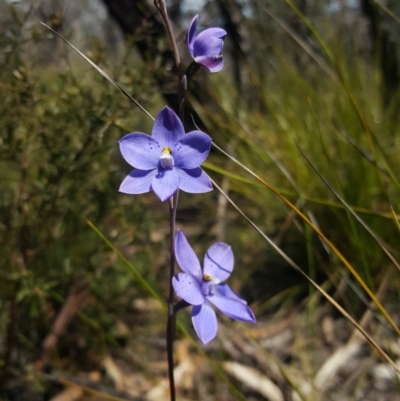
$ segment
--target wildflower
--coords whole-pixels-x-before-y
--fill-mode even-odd
[[[223,67],[224,63],[222,53],[224,39],[228,32],[220,28],[210,28],[203,31],[198,35],[196,37],[196,31],[198,18],[197,14],[191,22],[187,34],[186,40],[189,51],[195,62],[201,64],[211,72],[219,72]]]
[[[211,145],[211,138],[206,134],[200,131],[192,131],[185,135],[183,126],[175,112],[168,107],[164,107],[158,115],[153,127],[151,136],[143,133],[132,133],[125,136],[119,141],[121,154],[128,163],[135,168],[124,180],[119,188],[120,192],[131,194],[141,194],[153,190],[162,202],[167,200],[179,189],[191,193],[204,193],[212,190],[212,185],[209,178],[199,166],[205,161],[209,153]]]
[[[172,283],[177,295],[192,306],[192,321],[196,332],[202,343],[205,344],[212,340],[216,335],[218,327],[216,315],[210,304],[215,306],[223,313],[233,319],[246,322],[255,323],[255,318],[246,301],[240,298],[228,285],[223,283],[230,275],[233,270],[234,258],[231,246],[221,242],[216,243],[209,248],[205,256],[203,270],[198,259],[182,231],[178,230],[175,241],[175,251],[177,261],[183,272],[174,276]]]

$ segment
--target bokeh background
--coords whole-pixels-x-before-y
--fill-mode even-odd
[[[161,204],[153,193],[133,197],[118,192],[119,184],[131,168],[120,158],[117,142],[125,133],[137,131],[150,133],[153,122],[81,57],[39,22],[46,23],[85,54],[155,116],[165,104],[176,107],[177,78],[170,45],[161,18],[150,0],[0,0],[0,401],[168,400],[165,336],[166,314],[145,285],[166,299],[168,288],[168,204]],[[184,68],[192,61],[185,46],[186,28],[195,14],[199,13],[199,30],[218,25],[228,31],[224,49],[225,69],[216,75],[201,69],[189,83],[186,129],[193,130],[193,120],[212,136],[214,142],[258,175],[312,220],[358,273],[359,280],[296,211],[230,159],[214,148],[204,168],[251,220],[312,279],[324,288],[378,343],[394,362],[399,358],[399,280],[400,146],[400,3],[396,0],[169,0],[167,4]],[[178,318],[187,332],[178,329],[175,347],[177,387],[179,400],[400,400],[398,374],[355,330],[352,324],[261,237],[216,189],[212,193],[193,196],[181,192],[177,221],[200,257],[215,240],[231,243],[235,256],[235,271],[228,283],[251,304],[259,323],[250,327],[221,316],[218,338],[206,347],[199,346],[186,310]],[[365,282],[392,320],[392,326],[362,287]],[[307,162],[301,152],[349,205],[343,205]],[[381,241],[376,242],[351,213],[355,211]]]

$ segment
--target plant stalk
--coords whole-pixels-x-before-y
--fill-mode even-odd
[[[175,273],[175,251],[174,247],[176,226],[176,215],[179,193],[179,189],[174,196],[170,198],[169,202],[170,218],[170,265],[169,286],[168,307],[167,328],[166,332],[167,346],[168,372],[170,388],[170,400],[175,401],[176,397],[175,393],[174,374],[173,346],[175,337],[176,317],[174,307],[174,290],[172,284],[172,279]]]
[[[169,199],[170,221],[170,267],[169,284],[168,311],[166,335],[167,343],[168,372],[170,388],[170,401],[176,401],[174,378],[173,346],[175,337],[176,319],[174,301],[174,290],[172,284],[172,280],[175,273],[175,251],[174,247],[176,226],[176,216],[179,193],[179,188],[176,193]],[[154,0],[154,5],[159,11],[165,25],[167,33],[171,43],[175,61],[178,79],[178,116],[184,125],[184,103],[187,87],[187,77],[182,73],[181,66],[180,57],[176,41],[173,33],[172,26],[169,19],[165,0]]]
[[[178,109],[177,111],[183,125],[184,123],[184,104],[187,87],[187,80],[186,75],[182,74],[180,57],[176,41],[173,33],[172,26],[169,19],[165,0],[154,0],[154,5],[159,11],[165,25],[167,33],[171,43],[173,53],[177,71],[178,81]]]

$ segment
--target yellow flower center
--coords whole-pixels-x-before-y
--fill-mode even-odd
[[[172,151],[169,147],[165,147],[162,149],[162,153],[165,154],[171,154],[172,152]]]
[[[207,274],[204,274],[203,276],[203,280],[207,282],[212,281],[212,276]]]

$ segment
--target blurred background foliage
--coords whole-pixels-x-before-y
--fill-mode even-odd
[[[6,386],[12,376],[43,366],[69,371],[98,369],[108,352],[121,346],[122,337],[136,347],[152,333],[163,339],[163,318],[157,310],[144,315],[140,313],[150,301],[129,270],[85,222],[92,221],[161,296],[167,293],[166,268],[168,261],[168,208],[151,194],[136,197],[118,194],[119,184],[130,169],[120,158],[116,142],[126,132],[151,130],[152,122],[53,33],[38,23],[43,20],[91,58],[155,116],[165,103],[174,108],[176,81],[171,50],[160,19],[150,1],[94,0],[70,0],[0,1],[0,243],[0,377],[4,400],[23,400]],[[398,256],[399,226],[391,213],[390,204],[398,218],[400,207],[399,66],[400,58],[400,5],[399,1],[349,0],[222,0],[206,1],[172,0],[168,3],[184,66],[191,62],[184,41],[186,28],[193,15],[199,12],[201,27],[222,26],[228,31],[225,47],[226,68],[219,74],[210,75],[201,70],[190,84],[187,130],[193,129],[191,115],[199,116],[215,142],[274,186],[314,220],[328,238],[332,240],[373,290],[378,289],[384,276],[390,278],[383,303],[398,323],[399,274],[385,254],[308,166],[297,147],[304,151],[316,168]],[[223,240],[233,245],[236,261],[231,284],[251,302],[259,321],[279,319],[303,301],[304,311],[314,292],[307,283],[284,262],[215,190],[199,197],[181,193],[177,224],[184,229],[200,256],[214,240]],[[360,319],[367,307],[364,292],[307,226],[277,198],[214,148],[205,168],[250,218],[309,274],[328,289],[353,316]],[[50,351],[44,343],[69,298],[78,299]],[[145,355],[153,353],[151,344],[141,350]],[[50,400],[46,385],[39,390]],[[326,52],[313,29],[321,35]],[[123,334],[121,327],[129,327],[129,335]]]

